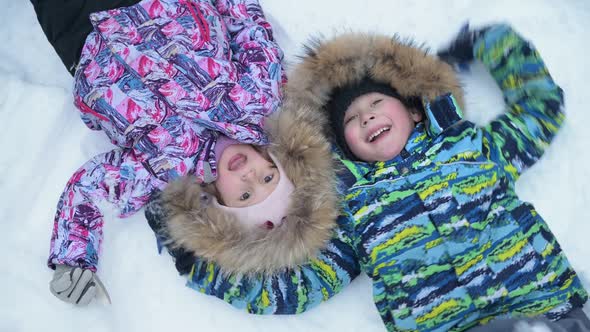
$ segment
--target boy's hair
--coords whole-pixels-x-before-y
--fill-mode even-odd
[[[364,77],[361,81],[341,87],[336,88],[332,93],[329,102],[325,105],[329,116],[329,124],[331,128],[332,136],[334,141],[341,150],[345,158],[352,160],[359,160],[350,150],[346,142],[344,134],[344,120],[345,114],[349,106],[359,97],[369,93],[380,93],[398,99],[411,112],[421,112],[421,107],[419,98],[403,98],[396,89],[389,85],[384,83],[378,82],[368,77]]]

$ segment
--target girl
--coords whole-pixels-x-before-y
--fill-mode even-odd
[[[334,190],[305,188],[306,182],[298,180],[306,176],[328,186],[332,183],[329,149],[312,126],[307,132],[291,133],[285,122],[315,123],[314,115],[295,113],[281,115],[265,124],[264,118],[276,111],[281,101],[281,86],[285,79],[281,63],[283,55],[256,0],[191,0],[93,1],[32,0],[41,26],[67,68],[74,74],[74,102],[87,126],[95,130],[103,130],[118,148],[95,157],[75,172],[60,199],[54,223],[48,265],[56,270],[49,288],[59,299],[78,304],[86,304],[94,297],[99,280],[96,274],[102,237],[103,216],[96,202],[106,200],[116,205],[122,218],[133,214],[145,204],[153,192],[163,189],[168,182],[186,175],[195,175],[174,187],[199,192],[202,184],[214,182],[196,201],[186,204],[203,204],[208,223],[200,223],[197,235],[204,231],[214,243],[230,242],[237,251],[237,261],[251,257],[276,257],[265,261],[269,270],[298,263],[320,247],[329,238],[335,207]],[[284,255],[265,244],[281,241],[300,245],[312,229],[315,236],[285,262]],[[211,253],[211,247],[201,253],[206,257],[224,256],[224,252]],[[324,194],[322,202],[312,202],[313,192]],[[268,133],[278,142],[267,149]],[[240,235],[245,244],[241,248],[235,244]],[[295,208],[301,205],[309,207],[304,211]],[[256,265],[241,262],[242,268]],[[176,230],[181,233],[186,232],[180,225]],[[301,232],[285,232],[294,228]]]

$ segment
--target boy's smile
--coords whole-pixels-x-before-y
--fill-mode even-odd
[[[386,125],[376,129],[377,130],[369,130],[369,134],[366,140],[367,143],[372,143],[377,142],[388,135],[389,131],[391,130],[391,126]]]
[[[422,114],[410,112],[401,101],[393,97],[379,93],[373,92],[358,97],[349,105],[344,118],[344,134],[346,142],[351,152],[358,158],[366,162],[383,161],[390,160],[399,154],[405,145],[416,123],[422,120]]]

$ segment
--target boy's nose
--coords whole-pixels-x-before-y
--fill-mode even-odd
[[[364,128],[368,123],[370,121],[375,119],[375,116],[373,115],[366,115],[368,116],[364,116],[363,119],[362,123],[361,123]]]

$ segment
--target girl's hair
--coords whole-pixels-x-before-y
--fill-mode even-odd
[[[268,146],[252,145],[251,145],[255,150],[263,156],[263,158],[271,163],[276,166],[274,162],[270,156],[268,149]]]
[[[203,184],[201,185],[204,192],[205,192],[216,197],[220,204],[224,204],[220,194],[219,193],[215,185],[215,182],[210,182],[212,183]]]

